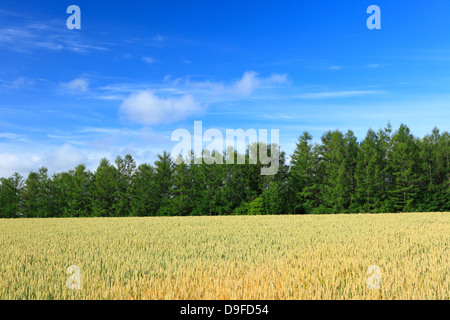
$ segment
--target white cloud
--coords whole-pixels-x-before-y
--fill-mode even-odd
[[[389,91],[379,90],[354,90],[350,91],[340,91],[326,92],[310,93],[306,93],[298,95],[297,94],[297,98],[306,99],[316,99],[339,98],[354,97],[361,96],[374,95],[387,94],[388,92]]]
[[[16,141],[23,141],[25,140],[23,136],[15,134],[16,133],[7,133],[9,132],[1,133],[0,131],[0,139],[4,139]]]
[[[374,69],[375,68],[380,68],[385,67],[388,65],[384,63],[375,63],[373,64],[369,64],[365,65],[365,67]]]
[[[144,62],[148,64],[150,64],[154,63],[154,59],[150,57],[144,57],[142,58],[143,62]]]
[[[11,83],[10,87],[14,89],[19,89],[25,87],[32,86],[34,82],[33,80],[28,79],[24,77],[19,77]]]
[[[288,82],[286,74],[273,74],[266,78],[259,78],[257,73],[253,71],[248,71],[244,73],[243,77],[232,86],[231,92],[239,96],[249,96],[257,89],[261,87],[267,86],[280,85],[284,84]]]
[[[239,81],[234,84],[233,89],[232,89],[235,94],[241,96],[247,96],[251,95],[256,88],[260,85],[260,81],[257,77],[258,73],[251,71],[249,72],[245,72],[243,76]]]
[[[101,100],[123,100],[127,97],[120,95],[98,95],[97,98]]]
[[[68,170],[75,168],[78,164],[86,162],[87,158],[83,151],[80,150],[67,143],[55,149],[48,149],[45,147],[46,150],[36,150],[32,151],[18,150],[14,152],[0,153],[0,177],[9,177],[15,172],[22,174],[25,178],[32,171],[37,171],[40,167],[44,166],[48,168],[50,173],[58,172]]]
[[[55,51],[59,51],[66,50],[82,54],[86,54],[94,50],[99,50],[104,51],[109,50],[105,47],[99,46],[97,42],[95,43],[86,39],[80,39],[80,35],[76,33],[67,33],[61,26],[64,22],[60,20],[43,21],[37,24],[33,19],[27,18],[28,23],[23,23],[21,26],[5,28],[0,28],[0,44],[4,45],[4,48],[15,51],[28,53],[36,49],[43,49]]]
[[[272,74],[266,77],[260,77],[255,71],[246,71],[240,79],[227,83],[209,80],[199,81],[191,81],[189,77],[172,79],[170,75],[165,76],[162,84],[121,84],[99,88],[103,93],[96,98],[114,100],[120,98],[125,92],[130,96],[123,98],[119,110],[122,115],[133,122],[145,125],[152,125],[164,123],[175,123],[191,116],[203,113],[208,105],[229,100],[234,100],[249,97],[259,89],[272,89],[289,83],[288,76],[284,74]]]
[[[84,162],[86,159],[85,155],[79,150],[70,144],[66,143],[54,151],[49,154],[48,161],[48,165],[52,170],[67,170],[75,167],[79,164]]]
[[[0,153],[0,177],[4,177],[6,178],[11,176],[15,171],[25,176],[25,175],[36,168],[38,163],[40,159],[36,158],[37,157],[21,156],[16,154],[8,153]]]
[[[271,76],[263,80],[263,83],[269,85],[283,85],[289,83],[287,74],[272,74]]]
[[[272,74],[266,77],[260,77],[255,71],[246,71],[240,79],[227,82],[221,81],[215,81],[208,79],[199,81],[192,80],[190,76],[174,78],[170,75],[166,75],[161,83],[128,83],[109,85],[98,88],[98,93],[95,98],[106,100],[126,100],[123,94],[129,95],[136,92],[150,91],[154,94],[161,97],[173,96],[192,96],[195,101],[200,101],[204,104],[208,104],[239,99],[246,98],[254,94],[260,89],[271,89],[291,84],[286,74]]]
[[[89,84],[87,79],[83,78],[77,78],[67,83],[63,83],[60,85],[64,88],[68,90],[72,93],[83,93],[87,91],[89,87]]]
[[[16,90],[24,88],[33,86],[34,82],[32,79],[29,79],[24,77],[20,77],[16,79],[9,83],[4,81],[0,81],[3,83],[0,86],[1,88],[10,89],[16,89]]]
[[[152,38],[152,40],[156,41],[161,42],[165,40],[166,40],[166,38],[160,35],[158,35]]]
[[[39,147],[34,147],[28,144],[24,145],[20,148],[11,144],[9,144],[11,152],[0,153],[0,177],[9,177],[15,172],[17,172],[26,178],[30,172],[35,171],[35,172],[41,167],[47,167],[50,173],[65,171],[73,169],[79,164],[84,163],[88,163],[90,160],[85,151],[77,149],[77,148],[70,144],[66,143],[58,147],[43,145],[36,142]],[[2,149],[8,148],[8,144],[3,144]],[[96,157],[95,162],[99,161]]]
[[[146,125],[151,125],[163,123],[173,123],[184,119],[195,114],[201,113],[203,109],[201,105],[195,101],[191,95],[186,95],[179,97],[174,97],[162,98],[149,91],[142,91],[131,94],[128,98],[124,100],[120,107],[120,111],[129,119],[134,122]]]

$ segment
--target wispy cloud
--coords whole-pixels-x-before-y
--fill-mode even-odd
[[[145,124],[167,123],[182,120],[197,112],[203,112],[212,103],[234,100],[246,99],[255,94],[258,90],[278,88],[290,84],[287,74],[272,74],[263,78],[253,71],[247,71],[237,80],[226,82],[208,80],[194,81],[189,77],[173,79],[167,75],[161,83],[130,83],[109,85],[98,88],[94,94],[97,99],[106,100],[123,100],[119,111],[128,119],[138,123]]]
[[[30,87],[34,84],[34,80],[30,79],[26,77],[20,77],[10,82],[8,82],[2,81],[2,84],[0,84],[0,87],[6,89],[20,89],[28,87]]]
[[[276,113],[274,114],[262,114],[261,117],[267,119],[274,120],[287,120],[292,119],[292,114],[280,113]]]
[[[107,86],[101,87],[100,91],[108,92],[99,94],[98,99],[109,99],[113,100],[121,97],[125,92],[130,93],[122,102],[119,108],[120,114],[132,122],[144,125],[153,125],[175,123],[186,119],[194,115],[199,116],[203,114],[211,103],[224,101],[233,97],[237,99],[244,99],[250,97],[259,89],[282,86],[289,83],[288,76],[284,74],[272,74],[266,77],[260,77],[255,71],[247,71],[237,80],[227,83],[208,80],[198,81],[193,81],[188,78],[184,79],[179,78],[173,80],[167,75],[161,84],[130,84]]]
[[[308,93],[304,93],[296,96],[296,98],[305,99],[320,99],[341,98],[345,98],[362,96],[375,95],[379,95],[388,94],[390,91],[380,90],[351,90],[349,91],[330,91],[326,92]]]
[[[92,51],[105,51],[109,49],[103,44],[95,43],[84,38],[79,34],[66,32],[65,25],[65,21],[61,20],[51,20],[37,23],[32,21],[26,22],[20,26],[11,26],[0,29],[0,44],[6,48],[17,52],[26,53],[30,53],[35,50],[68,51],[82,54],[86,54]]]
[[[241,96],[248,96],[252,94],[256,88],[260,85],[260,81],[257,76],[256,72],[250,71],[252,72],[246,72],[241,79],[234,84],[231,90],[234,94]]]
[[[167,39],[166,38],[166,37],[159,35],[157,35],[153,37],[152,40],[156,41],[161,42]]]
[[[13,133],[5,132],[4,133],[0,133],[0,139],[5,139],[13,141],[25,141],[25,140],[24,136]]]
[[[155,60],[153,58],[149,57],[142,57],[142,61],[148,64],[151,64],[155,62]]]
[[[257,89],[262,87],[276,85],[280,85],[284,84],[288,82],[287,75],[285,74],[274,74],[266,78],[260,78],[257,73],[253,71],[248,71],[250,72],[245,72],[241,79],[232,86],[229,91],[234,94],[240,96],[249,96]]]
[[[15,12],[7,10],[1,9],[0,10],[0,15],[9,16],[9,17],[13,17],[18,18],[16,17],[23,18],[31,18],[23,13]]]
[[[365,67],[373,69],[385,67],[387,65],[383,63],[372,63],[374,64],[369,64],[365,65]]]
[[[165,123],[173,123],[185,119],[190,116],[199,114],[203,112],[205,107],[196,101],[189,95],[178,97],[160,97],[149,91],[143,91],[131,94],[128,98],[124,100],[120,107],[121,113],[134,122],[146,125],[151,125]]]
[[[214,95],[234,96],[242,98],[248,97],[255,93],[259,89],[280,86],[290,84],[287,74],[272,74],[267,77],[260,77],[258,73],[254,71],[245,71],[241,78],[230,83],[218,82],[209,80],[201,81],[192,81],[188,78],[184,81],[178,78],[172,81],[172,84],[178,86],[184,82],[186,89],[195,89]]]
[[[227,82],[222,81],[202,80],[192,80],[190,76],[182,77],[173,79],[170,75],[166,75],[161,83],[127,83],[106,85],[98,88],[99,92],[103,92],[98,97],[102,99],[106,97],[116,97],[125,93],[130,94],[139,91],[150,91],[161,94],[182,95],[188,94],[214,97],[232,97],[243,98],[248,97],[255,93],[260,89],[266,89],[284,86],[291,84],[287,74],[272,74],[266,77],[260,77],[255,71],[247,71],[242,76],[236,80]]]
[[[70,93],[74,94],[87,92],[89,87],[89,83],[87,79],[83,78],[78,78],[66,83],[61,83],[61,87]]]

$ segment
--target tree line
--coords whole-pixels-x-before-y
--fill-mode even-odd
[[[325,132],[319,143],[312,143],[313,137],[306,131],[299,138],[288,166],[284,151],[280,153],[278,174],[271,176],[260,175],[261,163],[251,164],[249,151],[244,156],[234,153],[234,157],[245,156],[246,164],[238,165],[199,164],[189,161],[173,162],[167,151],[159,155],[153,165],[145,163],[137,166],[131,155],[116,158],[114,164],[103,158],[95,172],[90,172],[83,163],[69,171],[49,175],[47,168],[43,167],[36,172],[31,172],[26,179],[16,173],[9,178],[0,178],[0,218],[27,217],[105,217],[150,216],[302,214],[310,214],[450,211],[450,195],[449,132],[442,133],[436,128],[423,138],[415,138],[406,125],[402,125],[394,133],[389,123],[386,128],[375,131],[371,129],[360,143],[350,129],[345,134],[338,130]]]

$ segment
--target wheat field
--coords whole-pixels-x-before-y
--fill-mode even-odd
[[[450,299],[450,266],[449,262],[450,228],[450,213],[413,213],[406,214],[296,216],[273,216],[138,218],[34,219],[0,220],[0,299],[252,299]],[[67,268],[74,265],[80,268],[80,289],[69,289]],[[380,271],[379,289],[369,289],[367,281],[372,275],[367,273],[368,266],[376,265]]]

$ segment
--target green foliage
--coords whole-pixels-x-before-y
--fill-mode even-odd
[[[146,164],[141,164],[134,173],[132,178],[131,189],[131,193],[132,197],[130,202],[131,210],[130,214],[133,216],[140,216],[155,215],[157,211],[159,203],[158,199],[156,197],[156,187],[155,172],[154,168],[150,165]]]
[[[26,181],[16,172],[12,177],[0,179],[0,218],[26,217],[141,216],[233,215],[330,214],[337,213],[423,211],[450,211],[450,166],[449,161],[450,137],[448,132],[441,133],[437,128],[421,139],[414,137],[407,126],[403,125],[394,133],[389,123],[386,128],[376,131],[370,129],[362,142],[358,142],[351,130],[344,134],[338,130],[325,132],[318,143],[312,144],[313,137],[306,131],[299,138],[292,156],[290,165],[286,165],[286,154],[280,151],[278,145],[252,144],[244,154],[239,154],[232,148],[222,155],[204,150],[202,159],[192,153],[188,160],[173,162],[167,151],[157,157],[154,165],[142,164],[137,167],[131,155],[116,158],[114,166],[106,159],[102,159],[96,171],[92,173],[82,164],[67,172],[50,175],[45,167],[29,174]],[[261,162],[260,151],[279,153],[279,171],[273,176],[261,176],[261,169],[270,165]],[[216,157],[224,164],[206,164]],[[240,164],[231,165],[226,162],[234,159],[234,164],[241,160]]]
[[[416,198],[419,191],[418,185],[419,181],[419,176],[418,149],[417,142],[409,129],[405,125],[401,125],[398,131],[392,136],[392,149],[390,155],[390,165],[392,169],[394,181],[391,191],[392,198],[394,202],[394,209],[397,211],[413,211]]]
[[[111,217],[116,216],[116,209],[118,205],[116,196],[118,188],[117,171],[115,167],[111,165],[107,159],[102,159],[94,177],[94,186],[91,192],[92,206],[93,216],[98,216]]]
[[[248,204],[248,214],[251,215],[261,215],[265,213],[264,206],[264,201],[262,197],[260,196],[259,196]]]
[[[114,205],[115,216],[126,216],[132,214],[131,208],[132,190],[132,179],[134,172],[136,168],[136,164],[131,155],[127,154],[123,160],[119,155],[115,160],[116,168],[116,181],[117,187],[115,193],[116,203],[115,201]]]
[[[23,178],[18,173],[14,173],[14,175],[7,179],[0,179],[0,218],[12,218],[17,217],[21,214],[22,204],[22,191],[24,184]]]
[[[318,202],[318,195],[319,191],[317,187],[317,180],[318,176],[317,171],[317,161],[318,157],[316,151],[311,143],[312,137],[308,132],[304,132],[302,136],[300,137],[295,150],[292,156],[292,165],[289,177],[289,191],[291,211],[295,214],[307,214],[312,212],[312,210]]]

